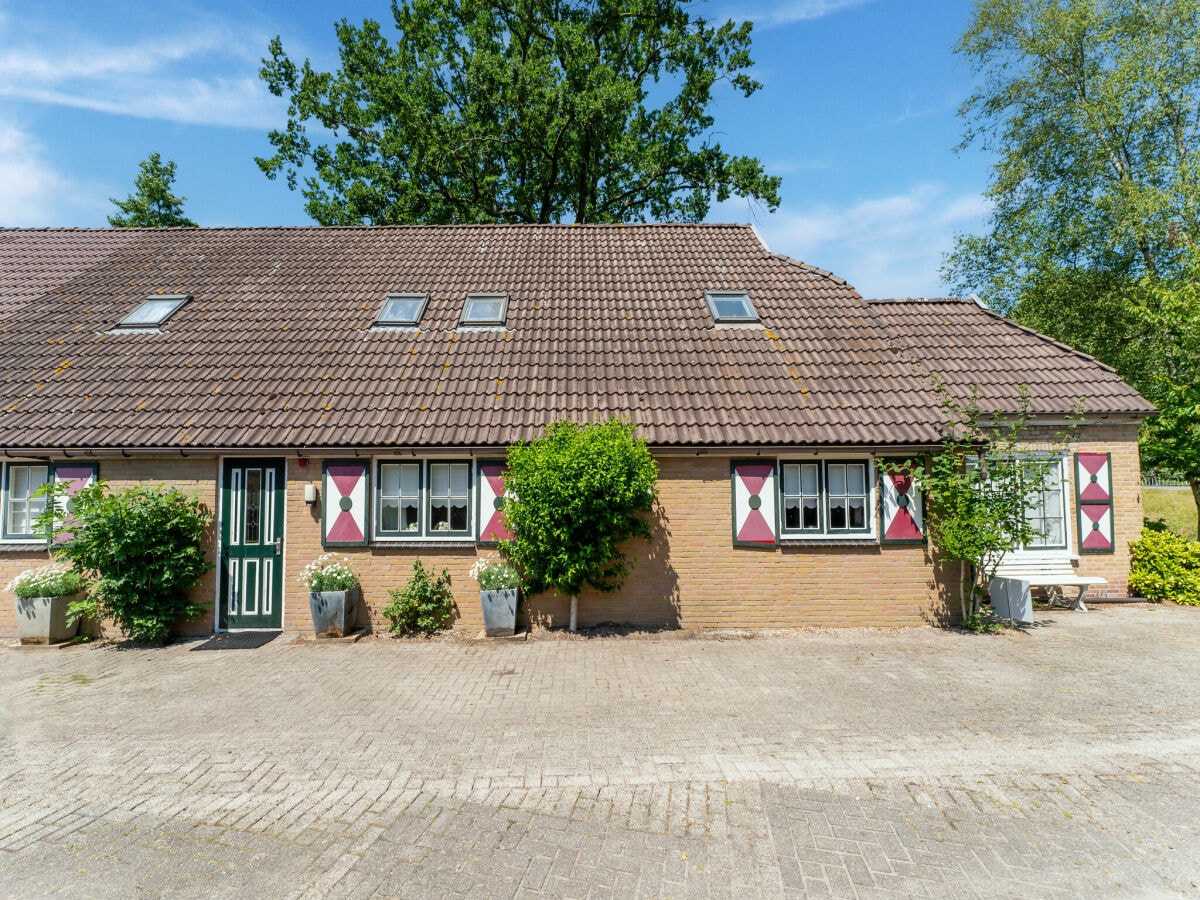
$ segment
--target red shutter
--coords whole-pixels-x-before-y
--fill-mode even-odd
[[[1113,505],[1111,467],[1111,455],[1106,453],[1075,453],[1076,490],[1079,549],[1081,553],[1113,553],[1115,549],[1113,518]]]
[[[923,506],[920,487],[912,473],[881,471],[880,477],[881,499],[881,541],[889,543],[905,543],[920,542],[924,540]]]
[[[513,538],[501,507],[505,491],[504,480],[505,464],[500,461],[488,461],[478,463],[478,476],[477,480],[479,501],[479,508],[477,518],[479,530],[477,537],[478,542],[484,544],[493,544]]]
[[[749,461],[733,461],[732,466],[733,541],[735,545],[762,546],[774,546],[777,542],[777,528],[776,467],[774,461],[753,460]]]
[[[361,460],[333,460],[324,462],[323,505],[323,546],[361,546],[367,543],[367,515],[369,503],[369,463]]]

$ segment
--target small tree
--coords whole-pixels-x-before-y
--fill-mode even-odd
[[[922,460],[911,460],[888,467],[904,471],[923,471],[920,478],[928,505],[927,530],[942,559],[959,565],[960,609],[965,627],[979,628],[983,587],[992,580],[1004,555],[1036,538],[1037,532],[1026,518],[1029,496],[1044,489],[1070,433],[1059,435],[1048,453],[1030,454],[1022,445],[1032,416],[1027,388],[1021,388],[1016,414],[1006,418],[997,416],[984,423],[975,395],[962,403],[955,401],[940,383],[937,387],[950,418],[942,445],[926,467]]]
[[[155,152],[139,164],[139,173],[135,182],[136,191],[123,201],[109,198],[121,211],[108,217],[109,224],[114,227],[162,227],[185,226],[195,227],[197,223],[186,217],[183,212],[183,203],[186,197],[176,197],[171,190],[176,171],[175,161],[161,162],[160,154]]]
[[[634,537],[650,538],[650,525],[645,515],[654,503],[657,467],[644,441],[636,436],[634,426],[615,418],[586,426],[565,420],[548,425],[544,435],[532,441],[518,443],[508,448],[504,510],[513,538],[501,543],[501,551],[521,573],[527,592],[536,594],[550,589],[572,598],[572,630],[579,591],[589,585],[605,593],[619,590],[630,568],[620,547],[623,542]]]
[[[112,619],[132,640],[160,644],[166,641],[176,620],[197,616],[207,606],[191,602],[187,593],[212,566],[201,547],[205,531],[211,520],[198,499],[174,489],[139,486],[112,492],[102,480],[77,491],[70,499],[70,514],[64,518],[61,512],[65,504],[61,486],[48,486],[43,490],[54,498],[38,521],[41,532],[53,534],[52,554],[69,562],[75,572],[91,581],[89,599],[73,607],[72,613]]]

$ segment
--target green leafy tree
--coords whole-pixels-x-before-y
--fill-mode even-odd
[[[72,604],[72,614],[98,619],[111,618],[134,641],[163,644],[177,621],[199,615],[207,606],[190,601],[188,592],[212,566],[203,549],[204,534],[211,521],[198,499],[173,489],[138,486],[111,492],[106,482],[100,481],[79,490],[69,500],[70,513],[64,518],[61,512],[66,503],[61,486],[49,485],[42,491],[55,497],[38,521],[40,530],[55,535],[51,548],[54,555],[69,562],[73,570],[90,582],[90,595],[80,604]]]
[[[743,195],[777,208],[780,179],[766,174],[757,158],[729,155],[712,139],[714,90],[723,81],[733,93],[749,96],[761,87],[750,75],[750,22],[714,24],[691,13],[681,0],[532,0],[512,4],[459,0],[392,0],[391,9],[397,36],[389,41],[376,21],[336,23],[341,68],[331,73],[293,62],[276,36],[260,72],[270,91],[289,102],[287,126],[268,135],[275,155],[256,160],[269,179],[282,173],[296,190],[300,167],[313,166],[302,187],[309,216],[323,224],[594,222],[703,219],[712,201]],[[313,138],[308,127],[335,136],[329,144]]]
[[[1200,0],[977,0],[970,24],[956,48],[971,61],[981,82],[960,111],[969,125],[963,145],[977,144],[997,155],[987,196],[994,203],[988,234],[960,236],[943,272],[959,290],[978,290],[1001,311],[1037,305],[1037,288],[1078,272],[1103,274],[1102,297],[1132,286],[1141,277],[1161,278],[1179,272],[1183,244],[1200,238],[1200,67]]]
[[[109,198],[121,211],[108,217],[109,224],[114,227],[195,227],[197,223],[186,217],[183,212],[183,203],[187,198],[174,195],[171,190],[176,171],[175,161],[162,162],[159,153],[155,152],[139,164],[139,173],[135,181],[135,191],[123,201]]]
[[[1015,415],[984,418],[974,396],[959,403],[939,383],[937,387],[949,419],[941,447],[928,461],[880,462],[886,469],[917,474],[927,505],[926,530],[942,561],[958,564],[960,611],[965,628],[981,628],[981,602],[986,588],[1006,554],[1034,539],[1038,534],[1027,518],[1028,498],[1044,488],[1070,435],[1065,434],[1036,453],[1029,451],[1025,434],[1032,419],[1028,391],[1022,388]]]
[[[1157,281],[1142,284],[1149,300],[1135,309],[1147,332],[1156,335],[1162,358],[1157,374],[1148,380],[1144,392],[1159,407],[1159,414],[1143,424],[1141,440],[1143,462],[1149,466],[1162,468],[1182,474],[1189,483],[1200,519],[1200,261],[1191,259],[1187,276],[1171,283]]]
[[[504,510],[513,538],[501,543],[501,553],[519,570],[528,594],[551,590],[572,598],[572,612],[579,592],[587,585],[603,592],[618,591],[629,571],[629,563],[620,548],[625,541],[637,537],[650,539],[652,529],[646,515],[654,504],[657,467],[644,441],[636,435],[634,425],[615,419],[583,426],[566,420],[550,424],[540,438],[508,447]]]

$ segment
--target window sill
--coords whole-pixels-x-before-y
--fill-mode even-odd
[[[475,539],[465,536],[448,538],[426,537],[398,538],[377,538],[371,541],[369,546],[373,548],[408,549],[418,549],[436,547],[455,549],[474,549],[477,545]]]
[[[0,543],[0,553],[11,552],[11,553],[22,552],[35,552],[39,551],[44,552],[49,549],[45,541],[30,541],[26,542],[16,541],[5,541]]]
[[[782,537],[779,542],[781,547],[879,547],[880,543],[877,538],[865,536],[859,537],[817,537]]]

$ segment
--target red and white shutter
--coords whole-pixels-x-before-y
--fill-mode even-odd
[[[777,542],[776,466],[773,461],[754,460],[750,461],[733,461],[732,468],[733,520],[733,541],[735,545],[764,546],[774,546]]]
[[[69,527],[72,508],[72,497],[81,489],[95,483],[98,477],[98,462],[66,462],[53,464],[53,482],[64,489],[64,496],[58,500],[64,518],[63,525]],[[74,535],[69,531],[60,531],[55,539],[60,542],[68,540]]]
[[[504,479],[505,463],[498,461],[488,461],[478,463],[478,481],[479,508],[477,518],[479,530],[476,541],[483,544],[493,544],[513,538],[501,507],[505,491]]]
[[[1111,467],[1111,455],[1107,453],[1075,453],[1075,468],[1078,530],[1081,553],[1111,553],[1115,551]]]
[[[323,463],[324,480],[322,496],[323,510],[323,546],[360,546],[366,544],[368,531],[369,462],[360,460],[333,460]]]
[[[881,541],[892,543],[919,542],[924,541],[924,528],[921,490],[913,474],[909,473],[881,471],[880,481],[881,491]]]

